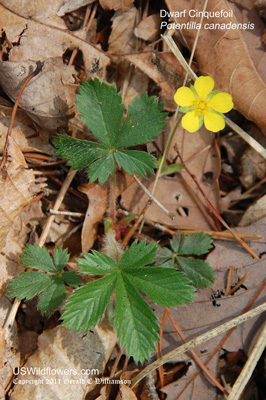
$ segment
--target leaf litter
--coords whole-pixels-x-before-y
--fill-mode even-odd
[[[22,272],[18,259],[28,240],[34,244],[39,240],[40,230],[39,220],[44,218],[38,199],[36,210],[30,202],[45,189],[27,165],[23,152],[40,153],[50,156],[53,148],[38,135],[38,129],[50,130],[48,136],[61,126],[68,126],[75,130],[82,127],[76,116],[71,122],[75,108],[74,92],[82,79],[94,76],[116,83],[128,107],[136,93],[139,97],[148,89],[165,103],[165,111],[174,111],[173,94],[184,78],[184,71],[166,48],[153,46],[150,42],[158,38],[160,20],[157,15],[144,10],[142,19],[139,8],[132,8],[132,2],[100,2],[97,17],[99,21],[108,10],[118,11],[109,22],[109,52],[102,50],[100,46],[85,40],[81,28],[71,32],[59,12],[63,2],[41,2],[37,9],[30,3],[25,3],[23,10],[17,8],[16,4],[4,1],[1,6],[1,23],[4,33],[2,40],[1,87],[10,100],[16,100],[20,84],[40,59],[44,63],[43,70],[24,91],[20,104],[21,108],[15,119],[6,180],[1,181],[2,188],[1,241],[3,249],[1,256],[5,271],[1,281],[2,293],[10,278]],[[194,302],[171,311],[171,315],[179,324],[188,340],[222,322],[240,314],[254,295],[264,278],[264,260],[254,260],[235,243],[215,240],[213,252],[206,259],[216,271],[215,282],[211,288],[200,289]],[[229,31],[225,34],[217,29],[214,34],[204,29],[200,36],[195,52],[196,68],[204,75],[211,75],[219,88],[232,94],[237,110],[265,132],[265,119],[263,113],[264,80],[263,70],[264,61],[260,48],[260,35],[255,36],[252,32]],[[155,196],[177,217],[173,222],[154,205],[150,207],[144,232],[146,238],[164,241],[169,239],[151,224],[160,224],[161,228],[204,230],[216,230],[216,225],[194,183],[184,170],[173,176],[160,176]],[[203,188],[209,200],[217,209],[220,199],[219,182],[224,196],[239,185],[238,176],[232,173],[221,178],[221,162],[231,163],[219,149],[217,138],[202,128],[194,135],[178,128],[168,155],[168,163],[179,162],[173,146],[177,143],[187,166]],[[84,352],[70,351],[69,344],[85,339],[74,332],[68,333],[63,327],[57,326],[39,335],[39,348],[26,360],[26,365],[46,367],[54,360],[55,368],[67,368],[74,359],[74,366],[80,365]],[[70,211],[80,210],[80,202],[75,191],[79,186],[88,197],[89,203],[82,229],[82,251],[88,251],[96,242],[96,250],[101,247],[100,235],[102,219],[108,208],[108,188],[82,182],[84,175],[75,179],[71,200],[64,208],[72,206]],[[117,195],[119,204],[133,214],[139,214],[149,199],[124,175]],[[236,329],[223,346],[229,352],[243,348],[248,354],[250,337],[261,325],[261,316]],[[253,225],[236,230],[264,236],[265,219],[253,223],[261,214],[255,216],[252,207],[245,213],[252,201],[240,193],[236,200],[240,201],[240,209],[233,205],[233,211],[239,211]],[[217,392],[201,374],[180,398],[194,398],[215,399]],[[189,354],[172,362],[185,362],[188,367],[186,375],[162,389],[168,400],[176,397],[176,382],[180,391],[197,369]],[[55,398],[48,388],[40,385],[37,389],[18,386],[10,393],[10,398]],[[182,343],[167,321],[162,343],[164,353]],[[164,149],[169,128],[168,125],[163,134],[148,146],[148,151],[159,156]],[[233,294],[224,296],[230,266],[234,269],[233,284],[246,277],[239,289]],[[101,340],[111,342],[106,346],[105,363],[109,358],[116,341],[114,333],[105,328],[102,332]],[[59,191],[47,173],[49,189],[42,202],[44,211],[55,199],[53,193]],[[204,362],[221,339],[215,338],[196,351]],[[182,47],[186,43],[191,50],[196,31],[182,31],[182,39],[175,37]],[[237,19],[247,22],[247,13],[241,8],[223,1],[219,8],[233,7]],[[174,2],[167,0],[169,12],[193,8],[189,2]],[[74,66],[67,64],[65,57],[74,47],[80,50]],[[75,398],[82,398],[92,389],[81,383],[75,387]],[[259,197],[263,202],[264,188],[263,181],[254,192],[255,206],[259,207]],[[57,397],[71,398],[73,387],[58,387]],[[252,243],[251,248],[259,254],[265,253],[265,239]],[[2,138],[8,123],[10,112],[2,108]],[[216,377],[219,353],[208,366]],[[54,173],[51,160],[44,166],[34,168]],[[264,179],[262,170],[254,172],[254,183]],[[89,344],[93,351],[103,346],[96,341]],[[264,24],[254,16],[256,27],[259,31]],[[144,183],[151,192],[153,183],[149,177]],[[130,390],[123,386],[121,396],[129,396]],[[92,368],[96,359],[93,355],[87,362]],[[156,306],[156,312],[160,320],[163,312]],[[58,233],[48,238],[55,244]],[[208,11],[217,5],[209,1]],[[262,302],[264,291],[255,304]],[[63,349],[60,339],[69,345]],[[75,11],[67,16],[76,19]],[[84,19],[85,9],[81,8],[81,15]],[[139,37],[147,42],[140,45]],[[102,46],[107,45],[101,35]],[[23,119],[23,110],[29,115]],[[94,4],[89,4],[89,9],[93,10]],[[60,357],[54,358],[57,350]],[[201,0],[196,7],[203,6]],[[65,361],[57,362],[61,356]],[[9,389],[5,383],[3,390]]]

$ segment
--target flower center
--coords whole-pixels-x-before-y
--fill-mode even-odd
[[[203,98],[195,100],[194,105],[195,103],[195,110],[197,114],[205,114],[209,107],[208,105],[208,101],[205,99],[201,99]]]

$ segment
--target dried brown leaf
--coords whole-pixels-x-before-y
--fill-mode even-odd
[[[121,385],[119,389],[119,392],[116,398],[116,400],[137,400],[137,398],[135,394],[131,388],[125,385]]]
[[[263,45],[262,41],[262,37],[265,27],[265,23],[264,23],[255,7],[252,5],[248,8],[243,4],[236,5],[235,2],[232,6],[237,21],[244,24],[249,22],[254,24],[254,29],[250,30],[244,28],[241,32],[247,46],[250,57],[251,57],[256,69],[265,83],[266,81],[266,73],[265,64],[266,56]]]
[[[82,252],[88,252],[92,247],[97,236],[97,229],[99,221],[101,220],[105,213],[108,205],[108,184],[101,186],[97,183],[91,183],[89,184],[84,184],[78,188],[79,190],[87,195],[89,202],[88,208],[86,214],[83,225],[81,238],[82,242]]]
[[[239,226],[243,226],[248,225],[266,216],[266,195],[265,195],[255,201],[245,212],[239,224]]]
[[[97,183],[92,183],[88,184],[84,184],[79,187],[79,190],[87,195],[89,203],[84,222],[82,230],[82,251],[85,252],[89,251],[97,237],[97,230],[98,224],[103,217],[107,209],[108,205],[108,193],[109,187],[106,182],[102,187]],[[128,174],[118,173],[116,183],[117,181],[116,196],[118,197],[124,191],[126,187],[132,183],[134,179],[130,176]]]
[[[71,116],[69,109],[72,99],[70,95],[70,88],[66,84],[74,83],[73,75],[75,71],[74,67],[68,66],[63,63],[62,59],[57,58],[47,59],[44,63],[42,72],[37,75],[25,89],[20,101],[20,105],[34,121],[43,127],[50,129],[54,129],[59,126],[65,124]],[[20,88],[25,79],[36,66],[35,62],[5,62],[0,65],[1,76],[0,81],[4,90],[11,99],[15,100],[18,94]]]
[[[38,0],[38,2],[34,2],[30,0],[23,0],[23,6],[15,0],[1,0],[1,4],[11,10],[15,13],[25,18],[29,18],[36,17],[46,19],[55,15],[60,7],[64,2],[64,0]]]
[[[84,332],[68,331],[65,327],[59,326],[51,330],[47,330],[39,336],[38,344],[38,348],[25,364],[24,367],[29,368],[36,368],[35,373],[31,374],[21,375],[16,376],[17,383],[10,397],[13,400],[17,399],[22,400],[31,398],[36,400],[41,399],[53,400],[56,399],[84,399],[87,392],[93,389],[95,385],[93,373],[90,376],[91,369],[99,369],[99,373],[103,373],[105,365],[116,343],[116,334],[111,330],[109,325],[104,322],[102,324],[84,334]],[[19,379],[36,381],[40,384],[19,384]],[[57,375],[50,372],[52,369],[58,370]]]
[[[144,51],[146,52],[141,52],[125,55],[125,59],[129,61],[148,76],[150,78],[161,87],[161,101],[163,101],[165,109],[169,111],[176,111],[176,104],[173,99],[178,86],[181,86],[184,78],[184,71],[181,66],[172,53],[168,53],[166,52],[162,53],[155,51]]]
[[[199,68],[201,75],[208,75],[212,76],[216,84],[215,88],[221,90],[228,92],[232,95],[235,107],[240,112],[248,119],[254,122],[266,133],[266,118],[264,110],[264,105],[266,101],[266,88],[265,84],[255,68],[242,35],[242,31],[235,29],[202,29],[200,34],[195,53],[195,57],[198,63]],[[176,23],[199,22],[199,18],[190,18],[188,14],[190,9],[195,9],[195,3],[191,0],[188,1],[184,0],[177,2],[173,0],[167,0],[166,3],[170,11],[186,11],[185,17],[181,16],[175,19]],[[214,0],[209,0],[207,7],[207,11],[230,11],[231,7],[229,2],[225,0],[218,1]],[[197,33],[197,29],[187,29],[182,32],[191,50]],[[235,16],[226,18],[211,18],[203,20],[203,27],[205,23],[237,23]],[[197,1],[197,10],[203,9],[204,0]]]
[[[16,323],[14,323],[12,327],[0,328],[0,387],[0,396],[1,400],[5,398],[5,394],[9,387],[13,374],[13,369],[19,366],[20,360],[20,356],[17,350],[18,346],[17,337],[17,332]],[[0,326],[2,327],[4,324],[12,305],[6,297],[2,297],[0,300],[1,313],[0,318]]]
[[[133,5],[134,0],[100,0],[99,2],[102,8],[109,10],[116,10],[114,11],[120,10],[123,12],[125,12],[129,10]]]
[[[38,134],[32,127],[32,120],[26,115],[24,111],[18,110],[12,131],[12,137],[14,141],[19,147],[22,152],[41,152],[50,155],[54,155],[54,149],[50,144],[43,141]],[[4,148],[6,135],[8,127],[10,123],[10,118],[12,111],[11,107],[0,106],[0,152],[2,153]]]
[[[9,59],[0,65],[1,72],[0,77],[0,82],[6,92],[11,99],[15,100],[23,81],[36,66],[36,61],[44,61],[43,71],[32,80],[24,92],[19,105],[27,111],[36,122],[48,128],[55,128],[66,121],[69,108],[73,107],[75,86],[73,87],[75,70],[72,66],[65,65],[61,58],[67,50],[77,48],[82,52],[85,68],[89,74],[93,74],[101,78],[105,77],[106,67],[109,63],[109,58],[99,49],[77,35],[61,27],[55,26],[46,21],[39,21],[25,18],[0,4],[0,24],[6,36],[3,46],[7,53],[2,52],[2,59]],[[10,43],[15,43],[15,46],[10,47]]]
[[[134,30],[134,32],[137,37],[146,41],[152,42],[159,38],[160,30],[160,24],[161,18],[159,14],[152,14],[144,19],[138,24]]]
[[[73,1],[64,2],[60,8],[57,13],[58,16],[63,16],[68,13],[72,12],[84,6],[91,4],[95,2],[95,0],[71,0]]]
[[[137,8],[131,8],[130,10],[124,13],[117,13],[113,16],[112,21],[112,31],[108,41],[109,45],[109,51],[112,53],[124,54],[125,53],[130,53],[135,50],[136,42],[136,38],[134,34],[134,30],[137,16]]]
[[[135,68],[132,68],[132,72],[130,75],[129,85],[128,86],[125,95],[123,95],[123,101],[127,107],[132,104],[133,99],[137,96],[139,97],[143,94],[148,91],[149,83],[149,79],[147,75]]]
[[[0,239],[0,246],[1,250],[5,246],[6,238],[12,226],[16,216],[28,205],[40,188],[35,183],[35,177],[32,170],[28,170],[22,166],[14,170],[9,167],[6,179],[0,181],[0,222],[1,226]]]

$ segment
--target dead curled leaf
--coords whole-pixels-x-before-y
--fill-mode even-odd
[[[64,64],[61,58],[52,58],[45,60],[42,70],[27,86],[24,91],[20,101],[20,105],[34,121],[43,127],[50,129],[54,129],[66,123],[71,116],[69,109],[71,98],[68,88],[66,84],[73,84],[75,71],[74,67],[68,66]],[[27,61],[18,63],[8,62],[0,64],[0,71],[1,75],[0,80],[2,87],[11,99],[15,100],[18,94],[19,89],[24,81],[32,71],[36,68],[36,63]]]
[[[53,155],[54,151],[53,146],[43,141],[38,134],[32,127],[32,121],[22,110],[18,110],[16,114],[16,118],[13,126],[12,133],[12,137],[16,144],[18,145],[22,152],[40,152],[44,153],[48,155]],[[4,148],[6,135],[10,122],[10,118],[12,111],[12,107],[0,106],[0,152],[2,153]]]
[[[43,71],[35,77],[26,88],[20,101],[20,105],[38,124],[49,129],[54,129],[66,122],[69,117],[69,108],[73,107],[74,101],[73,93],[75,89],[73,76],[76,72],[73,66],[63,64],[62,57],[67,50],[77,48],[82,52],[85,68],[88,72],[103,78],[105,75],[106,67],[109,63],[109,58],[101,50],[79,37],[78,33],[68,31],[64,25],[64,30],[56,25],[50,25],[44,21],[28,19],[0,4],[0,24],[5,34],[5,42],[2,47],[6,49],[7,54],[2,53],[2,59],[6,60],[7,56],[9,61],[5,61],[0,64],[0,83],[7,94],[12,100],[16,99],[21,85],[30,72],[35,69],[37,61],[44,61]]]
[[[256,123],[263,131],[266,135],[266,117],[265,113],[266,93],[266,88],[265,84],[258,73],[250,56],[240,29],[206,29],[202,28],[196,48],[195,55],[201,75],[211,75],[216,83],[216,89],[222,90],[228,92],[232,95],[235,108],[248,119]],[[195,8],[195,3],[191,0],[182,0],[177,2],[173,0],[165,0],[170,11],[182,11],[187,10],[185,17],[181,16],[174,21],[180,24],[190,22],[188,21],[199,23],[200,18],[192,18],[188,16],[188,11]],[[207,7],[207,11],[230,11],[231,7],[228,1],[222,0],[218,2],[215,0],[209,0]],[[235,24],[238,22],[234,16],[225,18],[211,18],[203,20],[203,27],[205,23],[231,23]],[[197,31],[196,29],[184,29],[183,34],[185,39],[191,49],[193,45]],[[197,9],[202,11],[204,0],[197,1]]]
[[[0,250],[4,247],[6,242],[6,238],[11,228],[15,218],[23,210],[26,205],[28,205],[33,198],[40,189],[40,187],[35,184],[35,177],[33,171],[25,168],[22,162],[19,166],[17,160],[12,168],[12,163],[8,165],[7,174],[6,178],[0,181],[0,223],[1,227],[0,236]],[[23,157],[17,146],[16,151]],[[24,157],[23,159],[25,163]]]

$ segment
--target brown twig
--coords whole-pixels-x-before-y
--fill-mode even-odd
[[[181,232],[187,235],[194,233],[198,231],[190,230],[183,230],[181,229],[177,231],[171,229],[163,226],[155,222],[147,220],[146,222],[150,225],[155,227],[163,232],[167,233],[171,235],[175,235],[179,232]],[[226,231],[218,232],[220,231],[212,231],[202,230],[204,231],[199,231],[201,232],[209,235],[213,238],[221,240],[235,240],[234,237],[230,232]],[[238,233],[238,236],[243,239],[249,241],[255,241],[263,239],[264,238],[260,235],[245,233]]]
[[[230,267],[228,275],[226,287],[225,292],[225,296],[228,296],[230,293],[232,283],[233,273],[233,266],[230,266]]]
[[[238,281],[235,286],[233,286],[230,290],[229,295],[235,294],[234,293],[246,280],[249,274],[249,272],[245,272],[247,273],[243,276],[243,278]]]
[[[11,136],[16,114],[18,108],[19,102],[27,84],[29,83],[31,79],[41,72],[43,65],[42,61],[41,63],[39,60],[36,64],[37,65],[35,70],[30,74],[23,84],[19,92],[13,108],[10,120],[10,122],[6,137],[5,142],[3,153],[3,155],[0,167],[0,172],[2,172],[5,167],[7,159],[8,151],[9,139]]]
[[[248,253],[258,260],[260,259],[256,253],[235,233],[224,220],[212,204],[208,199],[198,182],[195,176],[189,170],[186,166],[182,157],[179,151],[177,144],[175,144],[174,148],[178,155],[187,172],[191,177],[197,186],[204,199],[210,210],[217,218],[225,228],[229,230],[237,242],[244,248],[248,251]]]

